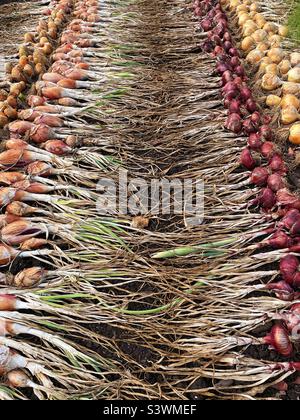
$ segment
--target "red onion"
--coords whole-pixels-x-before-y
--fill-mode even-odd
[[[220,75],[224,73],[229,70],[230,71],[231,69],[232,71],[231,66],[230,67],[227,63],[221,62],[220,61],[217,65],[217,71]]]
[[[275,292],[277,298],[284,301],[293,301],[295,296],[294,290],[293,289],[289,284],[284,281],[280,281],[276,283],[270,283],[266,285],[266,288]]]
[[[297,257],[293,255],[288,255],[284,257],[283,257],[280,262],[280,272],[282,276],[282,277],[286,282],[290,284],[293,280],[295,274],[298,270],[300,263]]]
[[[243,77],[245,76],[245,71],[243,67],[241,66],[237,66],[234,71],[236,72],[234,73],[238,76]]]
[[[215,44],[221,46],[222,46],[222,42],[221,38],[217,35],[216,36],[213,32],[211,36],[210,35],[210,40]]]
[[[235,89],[231,90],[227,92],[226,91],[225,98],[229,101],[231,101],[239,96],[239,92]]]
[[[259,201],[262,207],[267,210],[272,209],[276,203],[276,197],[273,192],[270,188],[266,188],[262,190],[262,191],[259,198]]]
[[[257,106],[255,101],[251,98],[249,98],[246,102],[246,107],[249,113],[253,114],[254,115],[257,111]],[[256,122],[260,121],[260,117],[259,115],[259,120]]]
[[[257,167],[252,171],[251,178],[251,182],[256,185],[261,186],[262,186],[266,185],[269,175],[269,174],[268,170],[264,167]]]
[[[217,46],[214,48],[214,52],[215,56],[219,56],[223,54],[224,54],[224,50],[221,46]]]
[[[258,133],[251,133],[248,140],[248,145],[251,149],[256,150],[260,150],[262,146],[262,144],[260,136]]]
[[[289,210],[279,223],[279,227],[288,228],[286,229],[291,229],[291,228],[296,222],[300,221],[300,214],[299,210],[295,209],[291,209],[293,210]]]
[[[222,78],[222,84],[224,87],[230,82],[234,79],[233,78],[232,74],[230,70],[227,70],[223,73]]]
[[[251,120],[249,117],[248,119],[244,120],[243,125],[243,131],[247,134],[255,133],[257,130],[255,125]]]
[[[277,232],[273,234],[270,238],[265,241],[263,241],[263,244],[267,245],[273,248],[274,249],[283,249],[288,248],[292,245],[292,241],[291,239],[285,232],[281,231],[277,231]]]
[[[294,223],[290,230],[290,234],[293,236],[300,234],[300,220],[298,220],[298,221]]]
[[[276,152],[274,143],[270,142],[264,142],[261,148],[261,153],[265,158],[270,159],[274,154]],[[261,133],[260,134],[261,136]]]
[[[300,209],[300,203],[298,199],[291,193],[285,188],[283,188],[277,192],[277,199],[279,204],[289,206],[295,209]]]
[[[282,157],[277,153],[275,153],[270,160],[269,165],[269,166],[273,171],[277,172],[282,170],[284,166],[284,163]]]
[[[283,188],[284,188],[285,185],[283,180],[281,176],[277,173],[274,173],[268,177],[268,179],[267,183],[269,188],[274,192],[276,192]]]
[[[225,127],[236,134],[240,134],[242,129],[242,122],[241,118],[239,114],[231,114],[228,118],[226,122]],[[249,169],[250,169],[253,167],[251,166]],[[250,155],[250,152],[249,153]]]
[[[239,101],[237,100],[233,100],[230,102],[229,109],[229,113],[232,114],[240,114],[240,110],[241,106]]]
[[[240,87],[243,83],[243,81],[241,77],[237,76],[236,78],[235,76],[234,83],[239,90],[240,88]]]
[[[212,53],[210,52],[214,51],[214,44],[213,42],[209,40],[206,40],[202,43],[201,47],[203,51],[207,53]]]
[[[240,89],[240,94],[242,99],[246,102],[248,101],[248,99],[252,98],[252,94],[250,89],[248,87],[244,86],[243,85]]]
[[[201,26],[205,32],[207,32],[212,29],[212,21],[210,19],[206,18],[204,19],[200,22],[200,24]]]
[[[256,165],[256,163],[249,149],[247,148],[245,148],[242,152],[240,160],[242,165],[246,167],[247,169],[252,170]]]
[[[224,35],[227,28],[227,23],[224,19],[220,19],[218,24],[215,28],[215,33],[222,38]]]
[[[274,325],[270,333],[270,334],[265,337],[265,342],[271,346],[280,354],[286,357],[290,357],[292,355],[293,351],[293,347],[291,342],[287,331],[286,328],[279,324],[275,324],[277,325]]]
[[[233,47],[230,41],[225,41],[224,44],[224,48],[226,52],[230,52],[228,51]]]
[[[262,136],[265,140],[269,141],[274,139],[274,135],[273,131],[270,126],[266,125],[262,125],[260,129],[260,132]]]
[[[225,32],[223,38],[225,41],[230,41],[231,43],[232,39],[231,34],[229,32]]]
[[[240,59],[237,57],[235,56],[231,58],[230,63],[232,67],[236,68],[236,67],[240,66],[241,62],[240,64]]]
[[[233,80],[232,79],[230,80],[223,86],[222,91],[222,92],[226,94],[231,91],[237,91],[237,88]]]
[[[253,123],[257,126],[258,126],[261,120],[261,119],[260,115],[258,111],[254,111],[256,112],[253,112],[250,118]]]
[[[239,59],[240,55],[240,54],[237,48],[233,47],[229,50],[229,55],[232,57],[238,57]],[[242,67],[240,68],[244,70]],[[244,73],[245,75],[245,72]]]

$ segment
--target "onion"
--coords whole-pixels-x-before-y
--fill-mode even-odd
[[[232,71],[232,69],[230,65],[226,63],[222,62],[219,62],[217,65],[217,72],[221,75],[227,71]]]
[[[270,283],[266,285],[266,289],[274,291],[277,297],[278,298],[284,301],[290,301],[294,300],[294,291],[292,287],[287,283],[284,281],[280,281],[276,283]]]
[[[280,87],[282,83],[280,78],[277,75],[267,73],[263,76],[261,85],[263,89],[267,91],[271,91],[275,90]]]
[[[299,120],[299,114],[297,110],[294,106],[288,106],[284,108],[283,107],[281,114],[281,119],[282,123],[287,125],[290,124],[291,124]]]
[[[229,54],[231,57],[235,57],[240,58],[240,54],[237,48],[233,47],[229,50]]]
[[[246,52],[250,51],[251,49],[255,48],[255,43],[254,39],[250,36],[249,36],[245,38],[244,38],[241,44],[241,49]]]
[[[278,31],[278,27],[275,23],[271,22],[267,22],[264,27],[264,30],[269,33],[276,33]]]
[[[261,60],[264,56],[264,54],[260,51],[256,49],[254,49],[247,55],[246,60],[247,61],[253,65],[257,65]]]
[[[282,76],[284,76],[288,73],[291,68],[291,64],[289,60],[285,59],[286,60],[282,60],[280,64],[278,65],[279,71]]]
[[[291,82],[296,83],[300,83],[300,67],[295,67],[290,70],[289,69],[288,76],[288,81]]]
[[[285,94],[282,99],[280,104],[282,108],[289,107],[291,106],[296,108],[298,111],[300,108],[300,101],[295,95],[289,94]]]
[[[269,175],[267,182],[269,188],[274,192],[276,192],[285,187],[285,185],[282,178],[280,174],[276,173]]]
[[[246,86],[242,86],[240,89],[240,93],[241,99],[245,102],[246,102],[250,99],[252,99],[252,94],[251,90],[247,87]]]
[[[222,78],[222,85],[225,86],[230,82],[234,79],[233,78],[231,71],[227,70],[223,73]]]
[[[256,44],[265,41],[268,35],[266,31],[261,29],[257,29],[252,35],[252,39],[253,38]]]
[[[298,199],[291,193],[285,188],[280,190],[276,193],[278,203],[281,205],[289,206],[293,208],[298,209],[300,208],[300,204]]]
[[[265,73],[276,75],[278,75],[279,71],[277,64],[272,63],[272,64],[267,65],[265,69]]]
[[[288,36],[289,31],[287,26],[281,25],[280,25],[278,29],[278,32],[280,36],[284,37],[284,38]]]
[[[230,62],[231,66],[234,68],[235,68],[241,65],[240,59],[239,58],[235,56],[236,57],[231,57]]]
[[[282,93],[285,94],[293,94],[297,95],[300,93],[300,89],[299,84],[292,82],[283,82],[282,87]]]
[[[284,163],[282,157],[278,154],[274,154],[271,159],[269,165],[269,166],[272,170],[273,171],[278,172],[276,171],[281,171],[284,165]]]
[[[269,43],[265,42],[259,42],[261,43],[257,44],[256,49],[262,52],[262,53],[266,53],[266,52],[269,48]],[[272,62],[268,57],[264,57],[264,58],[268,58],[268,61],[262,61],[265,59],[261,60],[261,65],[262,63],[271,64]]]
[[[258,186],[262,186],[266,185],[267,181],[269,177],[269,173],[267,169],[264,167],[257,167],[252,171],[251,178],[251,182],[256,185]]]
[[[295,53],[291,53],[290,58],[291,63],[292,67],[297,66],[299,63],[300,65],[300,53],[298,52],[293,52]]]
[[[257,128],[255,123],[250,119],[252,118],[247,118],[249,119],[244,120],[243,125],[242,123],[243,130],[245,133],[249,135],[249,134],[257,132]]]
[[[283,227],[287,229],[291,229],[293,225],[299,221],[300,219],[300,214],[299,210],[295,209],[291,209],[293,210],[289,210],[279,223],[279,227]]]
[[[241,108],[240,102],[238,100],[234,100],[230,102],[229,109],[230,114],[240,114],[241,110],[240,108]]]
[[[296,123],[298,124],[294,124],[290,129],[289,138],[290,143],[297,145],[299,145],[300,143],[300,123]]]
[[[229,130],[237,134],[241,133],[242,127],[242,120],[239,114],[231,114],[228,118],[226,122],[225,127]]]
[[[276,95],[268,95],[266,101],[267,106],[272,107],[278,106],[280,105],[282,100],[281,97],[280,97]]]
[[[236,75],[241,77],[245,77],[245,71],[243,67],[241,66],[237,66],[235,69],[235,73]]]
[[[242,152],[240,160],[242,165],[246,167],[247,169],[252,170],[256,165],[256,163],[249,149],[247,148],[245,148]]]
[[[265,341],[267,345],[268,344],[273,348],[280,354],[285,357],[289,357],[292,355],[293,351],[293,347],[291,342],[287,331],[283,326],[278,324],[278,325],[273,326],[273,327],[270,334],[269,335],[265,337]]]
[[[248,140],[248,145],[250,149],[256,150],[260,150],[262,146],[262,143],[260,134],[256,133],[251,133]]]
[[[262,125],[259,131],[263,139],[267,140],[268,141],[273,140],[274,136],[274,132],[273,131],[269,125]]]
[[[276,203],[276,197],[272,190],[269,188],[264,188],[261,193],[259,197],[259,201],[261,205],[264,209],[269,210],[273,208]],[[274,243],[275,245],[275,241],[274,239]]]

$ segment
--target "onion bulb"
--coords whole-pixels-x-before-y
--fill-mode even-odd
[[[294,124],[290,129],[289,137],[289,141],[293,144],[298,145],[300,145],[300,123],[296,123],[298,124]]]
[[[262,29],[257,29],[252,35],[252,37],[256,43],[259,43],[265,41],[268,35],[267,32]]]
[[[292,106],[296,108],[298,111],[300,108],[300,101],[295,95],[289,94],[285,94],[287,95],[284,95],[281,101],[281,107],[284,108]]]
[[[294,106],[288,106],[282,109],[281,120],[283,124],[291,124],[299,120],[299,114],[297,110]]]
[[[282,92],[284,95],[287,94],[292,94],[296,95],[299,94],[300,90],[300,88],[299,84],[292,82],[284,82],[282,86]]]
[[[299,63],[300,65],[300,53],[296,52],[292,53],[291,52],[290,59],[292,67],[297,66]]]
[[[279,106],[281,103],[281,97],[280,97],[276,95],[268,95],[266,101],[267,106],[272,107]]]
[[[263,76],[261,85],[263,89],[267,91],[271,91],[275,90],[281,86],[281,81],[279,77],[273,74],[272,74],[267,73]]]
[[[272,64],[272,60],[269,57],[265,56],[265,58],[264,56],[260,62],[260,65],[259,70],[264,73],[265,73],[265,71],[266,67],[270,64]]]
[[[247,25],[247,21],[243,28],[244,37],[245,36],[251,36],[257,29],[258,31],[258,26],[252,21],[249,22],[253,22],[248,24]]]
[[[281,62],[278,66],[280,74],[283,76],[287,74],[291,68],[291,64],[289,60],[285,59],[286,60],[282,60]]]
[[[241,49],[246,52],[247,52],[254,48],[255,47],[255,43],[254,39],[251,36],[245,37],[241,43]]]
[[[256,49],[254,49],[247,55],[246,60],[250,63],[254,65],[258,64],[262,59],[264,57],[264,53]]]
[[[273,74],[274,75],[278,75],[278,68],[277,64],[272,63],[272,64],[267,65],[265,69],[265,73]]]
[[[287,26],[283,25],[280,25],[278,29],[278,32],[280,36],[284,37],[284,38],[288,36],[289,31]]]
[[[258,42],[256,49],[264,53],[269,49],[269,44],[266,42],[260,42],[259,44]],[[271,64],[271,59],[270,62]]]
[[[273,63],[278,64],[284,59],[284,53],[282,49],[277,47],[273,48],[268,52],[268,57],[271,59]]]
[[[273,35],[268,38],[268,40],[269,42],[273,48],[278,47],[280,47],[282,43],[282,38],[278,35]]]
[[[291,82],[296,83],[300,83],[300,67],[295,67],[290,70],[289,69],[288,76],[288,81]]]
[[[278,26],[275,24],[271,22],[267,22],[264,27],[263,29],[267,32],[270,33],[274,33],[274,34],[278,32]]]

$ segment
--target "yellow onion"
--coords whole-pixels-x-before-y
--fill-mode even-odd
[[[263,57],[260,63],[260,67],[259,70],[264,73],[265,73],[265,70],[268,65],[272,64],[272,60],[269,57],[265,56],[267,57]]]
[[[255,12],[259,10],[258,4],[255,2],[251,4],[250,7],[250,11],[255,11]]]
[[[279,70],[281,74],[282,76],[283,74],[283,76],[287,74],[291,68],[291,64],[289,60],[285,59],[286,60],[282,60],[280,64],[279,62],[278,68],[279,66]]]
[[[293,106],[289,106],[287,107],[282,109],[281,118],[283,124],[291,124],[299,120],[299,114],[297,109]]]
[[[288,27],[284,25],[280,25],[278,29],[278,31],[279,35],[285,38],[287,37],[289,32]]]
[[[263,29],[266,23],[266,21],[264,17],[260,14],[257,14],[255,19],[257,24],[258,28]]]
[[[290,128],[289,141],[293,144],[299,145],[300,143],[300,124],[298,123],[296,123]]]
[[[253,11],[252,10],[249,14],[250,18],[254,20],[254,19],[257,14],[257,12]]]
[[[274,34],[278,32],[278,26],[275,24],[271,22],[267,22],[264,27],[263,29],[267,32],[270,33]]]
[[[282,86],[282,90],[283,94],[291,94],[295,95],[299,94],[300,90],[299,88],[299,84],[291,82],[284,82]]]
[[[263,89],[267,91],[271,91],[275,90],[280,87],[282,83],[279,77],[273,74],[266,73],[263,77],[262,79],[262,83],[261,85]]]
[[[272,62],[278,64],[284,59],[284,54],[283,49],[275,47],[277,48],[272,48],[268,53],[268,57],[271,58]]]
[[[279,106],[281,103],[281,97],[280,97],[276,95],[268,95],[266,101],[267,106],[272,107]]]
[[[16,98],[10,95],[8,96],[7,96],[6,100],[7,104],[16,109],[18,105]]]
[[[246,37],[245,37],[241,43],[241,49],[246,52],[247,52],[254,48],[255,47],[255,43],[254,39],[250,36]]]
[[[269,49],[269,44],[266,42],[260,42],[259,44],[258,42],[256,49],[264,53]],[[270,63],[271,65],[271,61],[270,59]]]
[[[300,101],[295,95],[291,94],[285,94],[282,99],[280,104],[282,108],[288,107],[291,106],[295,107],[298,111],[300,108]]]
[[[239,4],[241,5],[237,6],[237,12],[247,12],[248,10],[247,6],[243,4]]]
[[[4,109],[3,112],[5,116],[9,119],[17,119],[18,115],[18,114],[17,110],[12,107],[11,106],[7,104]]]
[[[272,63],[272,64],[267,65],[265,71],[267,73],[275,75],[278,75],[279,71],[278,70],[278,66],[276,64]]]
[[[264,54],[260,51],[256,49],[254,49],[247,55],[246,60],[250,63],[254,65],[259,63],[262,59],[264,56]]]
[[[288,76],[288,80],[289,82],[300,83],[300,67],[295,67],[290,70],[289,69]]]
[[[272,47],[275,48],[280,47],[282,43],[282,37],[278,35],[275,34],[275,35],[270,36],[268,39]]]
[[[252,23],[247,24],[247,21],[243,28],[243,32],[244,36],[251,36],[258,28],[258,26],[252,21],[251,21]]]
[[[8,95],[7,93],[4,89],[0,89],[0,101],[3,101],[7,100]]]
[[[238,6],[239,5],[241,4],[240,0],[230,0],[230,8],[232,9],[236,9]]]
[[[26,34],[25,32],[24,39],[25,43],[34,43],[34,34],[32,33],[27,32]]]
[[[28,57],[26,56],[21,56],[19,59],[19,64],[23,69],[24,67],[24,66],[28,64]]]
[[[250,16],[246,13],[241,13],[239,17],[239,26],[243,26],[247,21],[248,19],[249,21]]]
[[[267,32],[262,29],[259,29],[255,31],[252,35],[252,36],[256,43],[258,43],[266,40],[268,34],[267,33]]]
[[[30,64],[26,64],[24,67],[23,71],[25,75],[29,77],[30,78],[32,78],[34,74],[34,71],[31,65]]]
[[[291,52],[290,59],[292,67],[296,66],[296,65],[300,64],[300,53],[296,52],[292,53]]]
[[[23,74],[22,73],[22,67],[19,65],[15,65],[17,66],[14,66],[11,72],[11,78],[12,80],[17,82],[24,81],[25,79]]]

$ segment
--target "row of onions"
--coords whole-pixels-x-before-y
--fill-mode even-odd
[[[40,19],[35,32],[27,32],[24,36],[24,42],[19,48],[19,58],[17,63],[8,62],[6,66],[7,80],[8,85],[7,91],[1,90],[0,117],[0,128],[5,127],[9,121],[17,119],[18,114],[18,110],[22,105],[25,98],[24,94],[28,91],[33,84],[50,64],[51,56],[54,47],[58,42],[60,33],[72,10],[73,4],[72,0],[67,0],[63,1],[53,0],[44,12],[48,17],[45,19]]]
[[[267,288],[275,293],[278,299],[293,303],[280,320],[275,322],[269,334],[260,343],[266,343],[283,357],[292,357],[299,338],[300,316],[299,294],[300,262],[297,256],[300,250],[299,236],[300,232],[300,199],[289,191],[287,179],[287,167],[279,150],[276,146],[276,134],[271,125],[271,117],[263,114],[248,84],[248,80],[241,51],[237,49],[229,28],[229,23],[237,12],[239,25],[244,38],[240,47],[247,53],[245,62],[260,66],[260,71],[265,70],[265,74],[262,78],[262,87],[265,88],[268,82],[279,78],[279,71],[282,79],[286,78],[288,82],[283,82],[286,87],[295,88],[293,92],[283,89],[279,104],[283,114],[291,110],[291,102],[297,107],[299,100],[296,95],[299,91],[299,80],[295,78],[299,69],[298,53],[291,54],[290,60],[280,47],[283,37],[287,35],[286,27],[268,23],[260,13],[257,3],[247,0],[194,0],[194,12],[206,37],[202,45],[204,51],[213,55],[217,61],[216,69],[221,78],[222,87],[221,92],[228,115],[226,128],[236,134],[248,136],[248,143],[241,156],[241,164],[251,172],[250,181],[259,191],[256,198],[250,202],[248,206],[260,206],[264,213],[270,213],[275,220],[269,239],[261,243],[262,247],[284,250],[279,269],[280,277],[277,282],[268,284]],[[297,125],[291,128],[290,139],[293,143]],[[292,370],[299,370],[299,365],[296,361],[288,366]],[[228,9],[230,17],[224,12]],[[252,61],[258,57],[257,61]]]
[[[3,268],[9,266],[16,257],[47,258],[52,253],[58,257],[64,255],[58,247],[52,245],[53,250],[48,249],[52,242],[49,237],[60,237],[64,243],[81,244],[75,234],[84,226],[77,216],[70,220],[72,204],[77,209],[87,206],[90,201],[95,205],[92,194],[85,189],[61,182],[52,178],[64,175],[90,181],[94,175],[78,166],[81,159],[85,159],[86,153],[74,149],[78,144],[77,137],[69,131],[78,126],[66,119],[83,105],[79,101],[88,98],[87,90],[92,84],[87,80],[95,80],[96,73],[89,72],[90,66],[83,58],[87,46],[91,44],[89,32],[97,28],[99,3],[95,0],[61,0],[56,2],[47,20],[41,19],[36,34],[27,34],[19,52],[20,62],[10,70],[10,91],[4,106],[9,102],[14,112],[4,117],[15,121],[8,123],[9,138],[5,143],[6,150],[0,154],[0,163],[3,170],[0,174],[0,195],[1,207],[7,210],[1,217],[0,224],[1,229],[0,264]],[[54,378],[68,389],[74,382],[76,388],[88,378],[92,382],[94,377],[80,366],[99,367],[95,359],[73,347],[59,337],[36,328],[28,327],[17,321],[23,317],[15,316],[19,310],[38,309],[38,305],[31,305],[18,298],[14,293],[0,295],[0,383],[3,376],[7,385],[14,388],[32,388],[38,398],[42,398],[43,392],[51,397],[53,385],[50,378]],[[69,379],[55,376],[42,365],[30,361],[14,350],[22,350],[22,346],[2,337],[14,337],[23,334],[29,334],[55,346],[79,366],[78,370],[70,372]],[[4,287],[21,288],[35,288],[52,274],[42,266],[35,266],[23,270],[14,276],[9,273],[1,274],[0,282]],[[96,169],[103,167],[102,155],[96,155]],[[21,369],[25,369],[38,378],[42,385],[35,382]],[[101,234],[105,235],[109,229],[98,226]],[[88,232],[89,226],[85,216],[84,225]],[[25,202],[39,203],[37,208]],[[97,232],[95,223],[93,230],[94,238]],[[68,24],[68,19],[72,14],[74,19]],[[55,48],[59,37],[61,44]],[[4,126],[9,122],[3,117]],[[51,195],[58,191],[61,195]],[[94,239],[95,246],[100,242]],[[67,212],[67,219],[62,215]]]
[[[300,144],[300,116],[299,112],[300,108],[300,52],[295,52],[289,53],[285,48],[285,38],[288,34],[288,28],[284,26],[278,25],[272,22],[268,22],[260,12],[258,4],[250,1],[231,0],[231,1],[224,0],[220,3],[230,14],[230,16],[240,29],[242,38],[241,45],[241,49],[245,55],[246,62],[255,67],[258,72],[259,80],[262,89],[266,94],[266,103],[274,112],[278,106],[280,109],[280,121],[285,125],[290,125],[289,140],[292,144]]]

